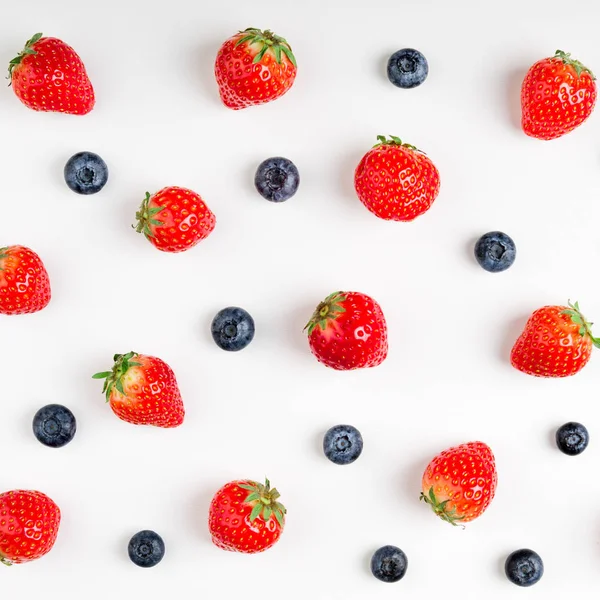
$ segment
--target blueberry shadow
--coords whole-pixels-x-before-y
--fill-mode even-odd
[[[476,244],[480,236],[474,236],[470,237],[468,242],[465,246],[465,256],[468,260],[470,264],[474,265],[480,268],[475,257],[474,250]]]
[[[363,572],[370,577],[374,577],[371,570],[371,560],[374,554],[378,548],[373,547],[369,552],[363,555],[362,566]]]
[[[313,438],[315,454],[322,458],[328,459],[324,456],[323,447],[323,439],[326,432],[322,430],[314,434]]]
[[[556,434],[557,430],[560,425],[556,427],[555,427],[548,431],[547,442],[548,440],[549,447],[550,447],[554,450],[558,450],[556,440]]]
[[[521,111],[520,96],[522,83],[526,73],[526,69],[521,68],[519,69],[513,69],[507,72],[505,79],[506,107],[507,118],[514,128],[521,131]]]

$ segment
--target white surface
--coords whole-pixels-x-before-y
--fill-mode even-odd
[[[2,489],[36,488],[56,499],[64,517],[55,549],[41,561],[0,571],[2,598],[162,597],[237,598],[266,590],[283,598],[326,600],[430,596],[457,599],[559,598],[598,589],[600,556],[598,356],[575,379],[544,381],[521,375],[508,364],[508,351],[530,311],[543,305],[578,299],[587,315],[600,321],[598,271],[600,202],[598,115],[568,137],[549,143],[528,139],[518,128],[520,82],[530,64],[561,47],[600,72],[597,30],[600,6],[593,2],[504,2],[493,10],[479,2],[374,1],[367,3],[253,0],[223,3],[38,1],[4,3],[0,25],[0,64],[6,64],[36,30],[69,42],[84,60],[98,96],[95,111],[83,118],[36,113],[21,105],[8,87],[0,93],[1,243],[29,245],[43,256],[53,282],[53,303],[39,315],[0,318]],[[429,213],[410,224],[381,222],[363,208],[353,192],[353,169],[379,134],[395,134],[425,150],[441,170],[441,193]],[[380,302],[389,323],[390,350],[387,362],[375,369],[340,374],[321,366],[311,355],[302,328],[317,303],[335,289],[365,291]],[[211,71],[218,46],[238,29],[249,26],[270,28],[290,39],[300,67],[297,82],[285,97],[267,106],[233,112],[221,106]],[[496,498],[484,517],[461,531],[438,521],[418,499],[422,469],[438,450],[478,438],[490,444],[497,457],[500,481]],[[110,366],[113,353],[131,350],[162,356],[176,371],[187,410],[185,425],[173,431],[130,426],[113,416],[91,374]],[[262,478],[266,473],[277,486],[288,509],[287,527],[277,547],[254,557],[225,553],[210,544],[206,524],[209,499],[222,483],[237,477]],[[184,185],[200,192],[218,218],[211,237],[184,255],[160,254],[130,227],[142,197],[166,185]],[[301,172],[301,188],[294,199],[279,206],[264,201],[252,188],[255,166],[271,154],[291,157]],[[222,352],[211,341],[208,325],[218,309],[233,304],[248,309],[258,324],[254,343],[238,355]],[[40,405],[63,402],[77,414],[78,432],[73,444],[55,452],[40,445],[30,432],[30,420]],[[61,176],[65,161],[85,148],[99,153],[110,166],[110,184],[97,196],[81,197],[68,190]],[[474,239],[493,228],[507,231],[518,244],[518,260],[509,272],[490,276],[471,257]],[[421,49],[430,62],[430,77],[422,87],[407,92],[393,87],[384,76],[387,56],[406,45]],[[320,439],[326,428],[344,421],[359,427],[365,439],[364,454],[353,466],[337,467],[321,456]],[[547,570],[542,582],[525,593],[506,581],[501,568],[507,553],[524,546],[540,552]],[[377,582],[368,571],[369,555],[383,543],[401,546],[410,559],[407,577],[393,587]],[[130,564],[125,549],[130,535],[143,528],[154,528],[165,538],[167,554],[161,566],[145,571]],[[565,457],[552,445],[553,430],[567,420],[581,420],[591,431],[592,444],[580,458]]]

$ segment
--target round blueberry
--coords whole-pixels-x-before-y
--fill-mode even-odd
[[[514,241],[507,235],[498,231],[485,233],[477,242],[474,249],[475,257],[480,266],[485,270],[493,273],[505,271],[514,263],[516,255],[516,247]]]
[[[299,172],[295,165],[288,159],[281,157],[273,157],[267,159],[260,164],[255,175],[255,185],[258,192],[266,199],[273,202],[284,202],[293,196],[297,191],[299,184]]]
[[[423,54],[416,50],[410,48],[406,48],[397,51],[389,58],[387,68],[387,74],[391,83],[398,87],[406,89],[417,87],[423,83],[428,75],[428,63]]]
[[[35,437],[43,444],[49,447],[58,448],[67,444],[74,438],[76,431],[76,419],[72,412],[67,408],[61,405],[55,404],[50,404],[38,410],[33,419],[32,427]]]
[[[396,582],[402,579],[406,573],[407,569],[407,558],[404,552],[399,548],[391,545],[387,545],[378,549],[373,555],[371,561],[371,570],[373,575],[381,581],[389,583]]]
[[[160,563],[164,556],[165,552],[165,545],[163,539],[156,532],[149,530],[144,530],[135,534],[131,539],[128,546],[128,553],[132,562],[138,566],[146,568],[153,567]]]
[[[556,433],[556,442],[559,450],[568,455],[573,456],[580,454],[586,449],[589,442],[589,434],[587,428],[582,424],[575,422],[568,422],[560,427]]]
[[[323,440],[323,449],[326,456],[329,460],[339,465],[344,465],[352,463],[359,457],[362,452],[363,446],[363,440],[359,431],[354,427],[350,425],[338,425],[329,429],[326,433]]]
[[[254,321],[250,314],[242,308],[236,307],[229,307],[223,309],[217,313],[212,322],[211,331],[215,343],[222,349],[228,351],[237,351],[241,350],[250,344],[254,337],[255,331],[255,326]]]
[[[537,553],[529,549],[520,549],[510,554],[507,559],[505,565],[505,572],[508,579],[513,583],[521,587],[528,587],[538,582],[543,575],[544,571],[543,561]]]
[[[108,178],[108,167],[102,158],[95,153],[84,151],[76,154],[71,157],[66,164],[64,170],[64,176],[66,183],[71,190],[77,193],[85,195],[93,194],[99,192],[107,182]]]

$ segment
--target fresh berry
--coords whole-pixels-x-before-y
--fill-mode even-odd
[[[361,160],[355,171],[355,190],[362,203],[376,216],[385,220],[404,221],[412,221],[429,209],[439,193],[440,179],[438,171],[432,161],[423,153],[413,146],[402,142],[398,137],[391,136],[389,140],[384,136],[378,136],[379,141]]]
[[[49,304],[51,297],[51,290],[48,274],[40,257],[30,249],[22,246],[8,246],[0,249],[0,314],[13,315],[32,313],[42,310]]]
[[[114,413],[121,419],[132,424],[151,425],[166,428],[176,427],[182,424],[184,419],[184,407],[176,379],[172,370],[164,361],[155,357],[130,352],[123,355],[118,354],[114,356],[115,363],[112,370],[95,374],[93,379],[105,379],[103,391]]]
[[[255,331],[255,326],[254,321],[250,314],[242,308],[234,307],[229,307],[223,309],[217,313],[212,322],[211,329],[212,336],[216,344],[222,349],[228,351],[238,351],[243,349],[251,343],[254,337]]]
[[[588,322],[581,312],[577,302],[568,306],[545,306],[535,311],[528,320],[522,333],[513,346],[511,353],[511,364],[518,370],[528,374],[540,377],[564,377],[576,374],[586,365],[591,356],[592,346],[600,347],[600,339],[594,338],[591,331],[592,323]]]
[[[541,557],[535,552],[529,549],[520,549],[510,554],[506,560],[505,565],[505,572],[508,579],[513,583],[521,587],[528,587],[533,585],[539,581],[543,575],[544,571],[544,566]]]
[[[137,222],[136,231],[143,234],[159,250],[167,252],[181,252],[189,249],[208,236],[214,229],[216,220],[214,215],[199,195],[191,190],[179,187],[165,187],[153,195],[147,193],[136,215]]]
[[[255,28],[250,28],[238,33],[226,41],[219,50],[215,64],[215,74],[222,102],[228,107],[235,110],[269,102],[282,96],[289,90],[294,82],[297,71],[296,61],[289,44],[286,40],[268,30],[262,31]]]
[[[480,237],[475,246],[475,257],[480,266],[485,270],[493,273],[505,271],[513,264],[516,257],[516,247],[513,240],[507,235],[498,231],[487,233]]]
[[[522,129],[529,136],[545,140],[555,139],[573,130],[584,122],[593,111],[597,95],[595,78],[592,72],[580,62],[570,58],[570,54],[557,50],[555,56],[538,61],[529,70],[523,82],[521,91]]]
[[[37,33],[29,40],[19,55],[9,63],[9,76],[14,92],[21,102],[33,110],[59,112],[77,115],[85,115],[93,109],[95,102],[94,91],[83,63],[73,48],[56,38],[42,37],[42,33]]]
[[[163,559],[165,552],[165,545],[163,539],[156,532],[149,530],[144,530],[135,534],[131,539],[128,545],[128,551],[129,557],[134,564],[140,567],[148,568],[156,566]]]
[[[0,562],[6,565],[24,563],[41,558],[51,550],[56,540],[59,528],[61,516],[58,506],[46,495],[37,491],[16,490],[0,494]]]
[[[87,195],[94,194],[100,191],[106,185],[108,178],[108,167],[102,158],[96,154],[91,152],[84,151],[76,154],[71,157],[66,164],[64,170],[64,176],[67,186],[73,191],[80,194]]]
[[[273,202],[283,202],[291,198],[297,191],[299,184],[299,173],[297,168],[290,160],[280,157],[273,157],[267,159],[260,164],[255,175],[255,185],[258,192],[266,199]]]
[[[482,442],[470,442],[446,450],[437,455],[429,464],[423,473],[421,500],[425,501],[441,519],[453,525],[464,524],[477,518],[486,510],[494,497],[497,485],[497,475],[494,457],[490,448]]]
[[[340,465],[345,465],[353,462],[361,455],[363,448],[363,440],[360,432],[354,427],[350,425],[338,425],[329,429],[326,433],[323,440],[323,449],[327,458],[334,463]]]
[[[278,502],[279,494],[275,488],[271,489],[268,478],[265,485],[249,480],[232,481],[224,486],[217,492],[212,500],[209,511],[209,528],[213,543],[221,549],[245,553],[259,553],[271,547],[279,540],[284,527],[286,509]]]
[[[365,294],[358,292],[334,292],[318,305],[305,329],[308,330],[309,344],[312,352],[321,363],[334,369],[345,370],[377,366],[383,362],[387,355],[388,350],[386,321],[383,313],[377,302]]]
[[[67,408],[61,405],[55,404],[50,404],[38,410],[34,417],[32,426],[35,437],[43,444],[50,447],[57,448],[61,447],[69,443],[74,438],[76,431],[76,419],[72,412]]]
[[[391,55],[388,62],[387,69],[387,74],[389,79],[392,84],[398,87],[407,89],[416,87],[422,84],[428,76],[428,62],[422,53],[414,49],[406,48],[398,51]]]
[[[400,548],[391,545],[387,545],[378,549],[373,555],[371,561],[371,573],[379,580],[388,583],[396,582],[402,579],[406,574],[408,563],[406,555]]]
[[[556,442],[559,450],[568,455],[573,456],[580,454],[587,448],[589,441],[589,434],[587,428],[582,424],[575,422],[568,422],[561,426],[556,433]]]

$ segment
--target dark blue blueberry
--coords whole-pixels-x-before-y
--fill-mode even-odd
[[[293,196],[297,191],[299,184],[299,173],[297,168],[290,160],[280,157],[273,157],[267,159],[260,164],[255,175],[255,186],[259,193],[266,199],[273,202],[284,202]]]
[[[72,412],[67,408],[61,405],[55,404],[50,404],[38,410],[33,419],[33,432],[36,438],[43,444],[50,447],[57,448],[61,447],[69,443],[75,435],[76,431],[76,419]]]
[[[477,242],[474,249],[475,257],[480,266],[485,270],[492,273],[501,272],[507,269],[514,263],[516,256],[516,247],[513,240],[507,235],[498,231],[485,233]]]
[[[520,549],[510,554],[507,559],[505,565],[505,572],[508,579],[513,583],[521,587],[528,587],[538,582],[543,575],[544,571],[543,561],[537,553],[528,549]]]
[[[147,568],[156,566],[163,559],[165,552],[165,545],[163,539],[156,532],[149,530],[144,530],[135,534],[131,539],[128,546],[128,551],[131,561],[138,566]]]
[[[107,182],[108,178],[108,167],[101,157],[94,153],[85,151],[76,154],[71,157],[66,164],[64,170],[64,178],[69,188],[76,193],[87,195],[99,192]]]
[[[336,464],[343,465],[349,464],[355,461],[361,454],[363,447],[363,440],[359,431],[354,427],[350,425],[338,425],[329,429],[326,433],[323,440],[323,449],[325,454],[328,459]]]
[[[564,453],[571,456],[577,455],[583,452],[587,447],[589,440],[589,433],[585,426],[576,422],[568,422],[560,427],[556,433],[556,442],[559,449]]]
[[[390,583],[400,581],[406,573],[408,564],[407,558],[404,552],[397,547],[391,545],[387,545],[378,549],[373,555],[371,561],[371,570],[373,575],[381,581]]]
[[[254,337],[255,331],[255,326],[254,321],[250,314],[242,308],[236,307],[229,307],[219,311],[212,321],[211,330],[212,335],[215,342],[221,349],[228,351],[237,351],[241,350],[250,344]]]
[[[406,89],[417,87],[423,83],[428,75],[428,63],[423,54],[416,50],[408,48],[404,48],[396,52],[389,58],[387,68],[387,75],[392,84],[398,87]]]

